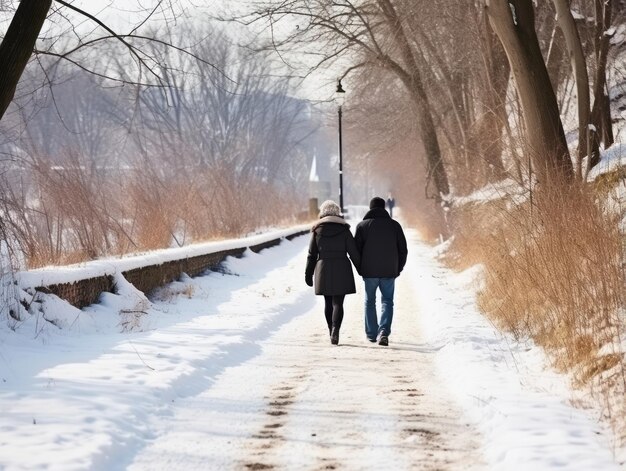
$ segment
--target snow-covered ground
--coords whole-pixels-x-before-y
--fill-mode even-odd
[[[345,323],[338,348],[329,344],[320,301],[304,283],[303,275],[308,237],[301,237],[257,254],[248,251],[242,259],[227,259],[224,271],[171,284],[149,301],[138,297],[137,308],[120,314],[120,296],[106,294],[102,304],[78,312],[58,303],[55,309],[68,309],[67,319],[74,318],[61,329],[41,319],[33,319],[11,332],[3,321],[0,331],[0,469],[169,469],[374,469],[617,469],[609,443],[611,437],[586,413],[571,407],[565,379],[544,369],[540,349],[500,336],[476,310],[471,284],[475,271],[455,275],[434,261],[435,252],[410,232],[409,262],[397,285],[394,328],[388,348],[366,343],[362,329],[362,292],[347,297]],[[121,297],[133,295],[132,287],[126,287]]]

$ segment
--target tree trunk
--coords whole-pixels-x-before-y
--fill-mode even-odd
[[[446,170],[442,158],[429,100],[424,88],[420,72],[405,31],[396,11],[390,0],[378,0],[379,7],[390,25],[394,41],[398,46],[404,62],[407,72],[392,65],[392,69],[397,73],[409,91],[417,107],[419,130],[426,154],[429,178],[433,179],[437,193],[435,197],[439,200],[449,194],[450,190]]]
[[[579,138],[578,151],[578,156],[576,164],[576,174],[582,177],[582,160],[587,154],[587,137],[590,121],[590,103],[589,82],[586,61],[579,33],[572,14],[569,0],[553,0],[557,14],[557,21],[565,39],[574,76],[577,90]],[[592,154],[596,154],[598,151],[597,143],[594,147],[596,140],[592,140],[590,149]]]
[[[487,106],[477,124],[478,133],[481,138],[480,142],[481,148],[481,153],[483,157],[486,183],[499,181],[506,177],[506,172],[502,160],[502,134],[508,118],[506,108],[506,99],[510,73],[510,67],[504,50],[485,15],[483,21],[484,25],[482,39],[484,44],[486,71],[486,81],[487,87],[482,88],[485,97],[482,102]]]
[[[595,129],[590,135],[596,150],[588,160],[588,170],[599,162],[599,145],[601,141],[606,149],[614,143],[610,105],[610,100],[606,93],[606,71],[608,51],[611,37],[605,33],[610,27],[612,19],[612,0],[595,0],[596,23],[595,27],[594,44],[596,63],[593,91],[594,99],[591,115],[591,122]]]
[[[493,28],[503,45],[513,72],[522,107],[528,142],[528,150],[531,155],[535,172],[540,181],[548,182],[564,180],[569,181],[573,176],[573,169],[559,113],[558,105],[542,55],[535,30],[532,0],[489,0],[486,8]]]
[[[471,106],[469,94],[468,77],[468,72],[462,67],[451,70],[445,62],[439,50],[431,41],[428,35],[419,30],[420,36],[414,40],[427,49],[433,61],[435,61],[441,73],[441,90],[446,94],[451,106],[451,110],[459,135],[456,139],[448,139],[451,148],[455,149],[451,156],[453,165],[457,168],[464,168],[463,173],[471,177],[476,173],[472,167],[472,158],[480,154],[478,140],[475,134],[471,132],[471,123],[472,117],[470,111]],[[433,117],[434,126],[447,137],[444,122],[446,113],[442,113],[439,117],[438,123]],[[427,63],[427,60],[418,47],[415,51],[418,63]],[[463,191],[462,185],[470,183],[470,178],[458,180],[456,190]],[[413,87],[411,79],[407,80],[399,74],[413,96]],[[428,108],[431,115],[438,112],[430,106],[430,102],[428,99]],[[418,70],[415,78],[422,84],[421,77]],[[422,99],[417,92],[414,101]],[[459,136],[461,141],[460,146],[458,140]]]
[[[22,0],[18,7],[0,47],[0,120],[6,111],[14,96],[17,84],[32,54],[36,41],[51,5],[51,0]]]
[[[454,70],[449,70],[449,77],[447,81],[448,94],[452,105],[452,110],[459,128],[462,145],[462,152],[458,152],[460,165],[464,168],[463,173],[470,175],[477,173],[473,167],[473,160],[480,153],[476,137],[470,132],[471,122],[467,105],[467,100],[465,96],[467,89],[465,82],[467,79],[467,74],[465,70],[456,69]],[[468,181],[458,183],[470,183]],[[442,121],[446,118],[442,117]]]
[[[442,159],[435,125],[433,120],[429,102],[421,81],[419,77],[412,80],[412,95],[417,108],[419,119],[418,127],[420,135],[426,154],[427,160],[428,178],[433,180],[437,193],[434,198],[438,201],[449,194],[450,190],[446,170]]]
[[[567,52],[567,48],[557,22],[557,16],[554,3],[550,1],[542,1],[540,4],[535,1],[535,30],[543,30],[546,43],[544,50],[546,67],[555,93],[558,99],[560,89],[565,83],[564,79],[569,75],[567,71],[569,65],[566,61]],[[566,95],[566,92],[561,95]]]

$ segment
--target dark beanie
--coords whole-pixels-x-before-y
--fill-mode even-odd
[[[370,209],[379,208],[385,209],[385,200],[379,197],[376,197],[372,198],[369,205]]]

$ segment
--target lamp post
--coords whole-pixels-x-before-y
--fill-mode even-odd
[[[341,209],[341,213],[344,214],[343,193],[343,183],[342,148],[342,107],[345,101],[345,90],[342,88],[341,79],[338,80],[335,96],[335,100],[338,106],[338,123],[339,145],[339,204]]]

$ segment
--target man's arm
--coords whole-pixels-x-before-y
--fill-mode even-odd
[[[408,252],[407,242],[402,228],[400,224],[396,222],[396,226],[397,228],[396,232],[397,236],[397,244],[399,260],[399,271],[401,272],[405,265],[407,260]]]
[[[356,227],[355,236],[355,241],[356,247],[360,255],[362,256],[363,252],[364,242],[365,244],[363,226],[360,222]]]

